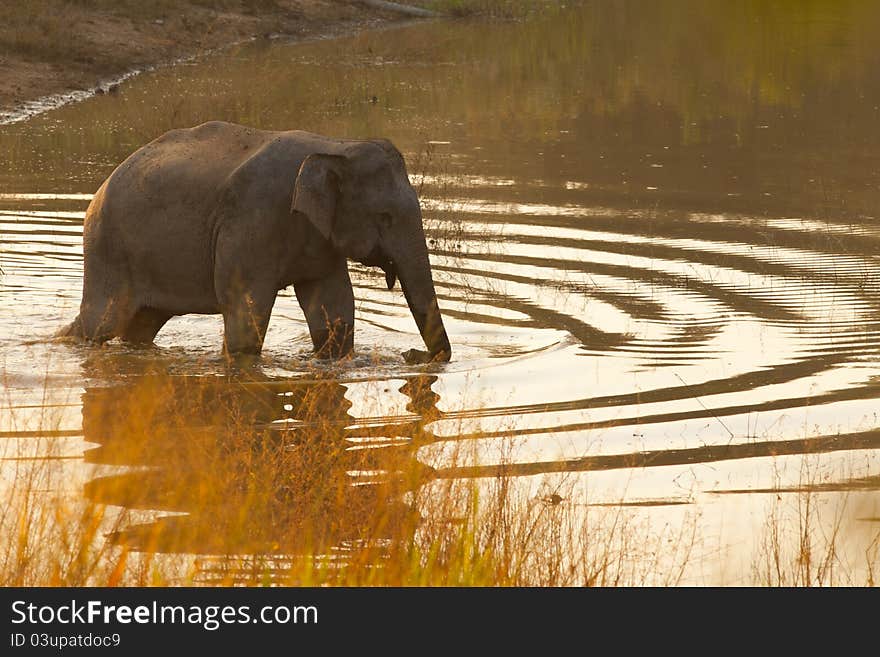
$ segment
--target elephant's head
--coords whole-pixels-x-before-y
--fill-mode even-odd
[[[419,200],[410,183],[402,155],[389,141],[376,140],[348,143],[339,154],[311,154],[302,162],[296,182],[291,209],[305,215],[336,250],[363,264],[380,267],[385,271],[387,284],[390,290],[398,277],[410,309],[432,360],[450,360],[451,349],[438,306],[423,228]]]

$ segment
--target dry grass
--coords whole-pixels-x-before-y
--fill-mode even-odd
[[[303,35],[328,33],[354,23],[380,19],[385,15],[361,4],[311,0],[151,0],[29,0],[25,2],[0,2],[0,62],[5,73],[0,80],[0,108],[5,109],[55,93],[94,88],[98,81],[117,77],[132,70],[167,63],[181,57],[190,57],[251,38],[275,33]]]
[[[500,293],[499,281],[491,276],[461,272],[473,266],[467,263],[468,254],[474,252],[485,254],[500,252],[503,245],[504,223],[490,223],[478,224],[469,220],[470,212],[459,206],[455,198],[456,190],[467,189],[470,185],[466,176],[453,170],[444,144],[425,139],[422,147],[407,165],[414,187],[426,210],[423,217],[428,247],[433,254],[443,256],[447,262],[444,278],[446,284],[454,288],[464,302],[479,301],[486,296]]]
[[[458,17],[485,16],[504,19],[521,18],[537,12],[544,12],[549,10],[558,9],[559,3],[550,2],[546,0],[415,0],[405,4],[417,5],[446,15]]]
[[[801,480],[794,491],[775,497],[765,518],[764,527],[753,568],[754,582],[766,586],[799,587],[826,586],[875,586],[877,582],[875,571],[880,561],[880,529],[871,530],[869,521],[850,508],[850,493],[837,491],[830,495],[822,493],[821,470],[806,457],[801,465]],[[861,534],[868,533],[869,539],[856,542],[867,547],[862,551],[852,554],[854,528],[850,524],[853,520]]]
[[[184,21],[195,36],[209,27],[211,13],[199,13],[200,9],[215,11],[236,12],[246,15],[277,12],[281,8],[272,0],[190,0],[187,4],[169,0],[152,0],[148,2],[133,0],[30,0],[26,2],[0,3],[0,52],[12,53],[40,61],[86,65],[98,58],[106,64],[114,60],[113,50],[102,52],[92,28],[98,20],[133,26],[136,32],[148,23],[152,27],[163,27],[166,21]],[[118,60],[123,61],[128,57],[120,43]]]
[[[159,0],[152,2],[93,0],[30,0],[26,2],[0,3],[0,52],[22,55],[33,60],[87,64],[95,54],[95,46],[88,33],[89,16],[106,14],[115,18],[136,23],[154,20],[160,20],[176,7],[172,0]],[[113,53],[103,53],[104,58]]]
[[[51,413],[54,401],[47,395],[37,416],[13,418],[9,434],[32,432],[24,444],[4,438],[3,470],[4,506],[0,515],[0,583],[7,586],[177,585],[182,584],[228,585],[565,586],[657,583],[657,574],[644,569],[645,530],[622,510],[592,509],[574,490],[555,484],[552,495],[531,496],[511,477],[480,480],[438,479],[415,455],[426,439],[421,421],[405,426],[350,429],[343,386],[325,372],[310,381],[271,381],[241,373],[219,380],[145,373],[110,388],[87,389],[82,399],[86,460],[60,452],[60,420]],[[415,408],[431,388],[417,378],[407,384]],[[661,583],[676,584],[674,573]],[[11,414],[22,414],[7,402]]]
[[[5,586],[228,585],[435,586],[675,586],[704,551],[697,517],[689,513],[658,529],[635,507],[593,504],[584,487],[572,479],[498,477],[471,479],[443,475],[477,458],[466,446],[444,453],[443,470],[434,470],[420,457],[432,438],[424,429],[436,416],[430,376],[413,376],[400,389],[419,420],[388,419],[376,408],[375,421],[360,426],[351,414],[342,373],[320,368],[301,379],[272,380],[249,368],[214,377],[170,376],[160,362],[136,365],[99,354],[85,365],[92,380],[118,381],[108,387],[87,387],[80,401],[45,386],[43,399],[31,408],[17,407],[6,388],[0,478],[5,503],[0,510],[0,584]],[[752,566],[752,582],[766,586],[874,585],[880,540],[879,531],[858,565],[844,558],[842,517],[818,512],[817,494],[808,488],[819,472],[805,470],[803,492],[785,494],[769,511]],[[62,417],[65,404],[81,402],[85,459],[78,439]],[[381,380],[375,384],[375,399],[388,392]],[[513,453],[514,442],[508,441],[501,461]]]

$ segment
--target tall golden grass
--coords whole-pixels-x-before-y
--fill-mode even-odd
[[[792,492],[784,496],[778,495],[769,506],[764,521],[756,558],[752,566],[754,582],[765,586],[797,587],[820,586],[877,586],[876,572],[880,562],[880,531],[876,527],[877,518],[866,517],[871,509],[854,507],[853,490],[830,490],[814,457],[805,456],[800,464],[799,481]],[[852,528],[846,524],[853,519],[863,537],[858,543],[863,548],[855,553],[850,549]]]
[[[432,480],[430,469],[415,457],[425,439],[424,420],[352,429],[344,387],[324,370],[305,380],[273,380],[238,372],[225,377],[172,376],[150,371],[123,378],[118,386],[87,388],[82,398],[84,458],[60,447],[72,438],[53,409],[64,408],[48,389],[39,407],[24,413],[7,400],[8,424],[2,457],[5,506],[0,511],[0,583],[7,586],[177,585],[182,584],[227,585],[562,586],[639,584],[655,580],[633,563],[631,550],[645,547],[624,512],[594,514],[573,492],[555,487],[553,497],[527,496],[512,478]],[[416,379],[406,383],[415,409],[430,382]]]
[[[159,361],[134,374],[120,375],[118,384],[86,389],[81,400],[60,399],[48,386],[38,407],[23,410],[5,396],[7,423],[0,470],[5,504],[0,509],[0,584],[6,586],[297,585],[366,586],[675,586],[702,555],[695,516],[659,531],[625,506],[595,505],[573,481],[529,482],[506,476],[482,479],[438,478],[419,458],[419,449],[429,438],[431,377],[413,377],[402,388],[419,420],[377,419],[362,426],[349,413],[345,386],[333,370],[317,370],[300,379],[271,379],[254,370],[207,377],[168,375]],[[773,586],[874,585],[879,537],[865,556],[869,567],[852,570],[839,558],[841,533],[815,513],[814,492],[799,492],[794,514],[775,506],[768,511],[762,543],[756,548],[751,583]],[[68,403],[82,403],[84,454],[69,447],[77,428],[64,426],[58,411]],[[474,457],[462,446],[449,462],[468,462]],[[375,395],[387,394],[387,382],[377,382]]]

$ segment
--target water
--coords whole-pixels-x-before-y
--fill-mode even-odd
[[[81,293],[83,216],[92,192],[126,154],[168,129],[220,118],[270,129],[301,129],[347,137],[387,136],[401,149],[421,197],[441,307],[455,354],[444,367],[406,366],[398,354],[421,343],[399,289],[387,292],[381,272],[351,264],[357,303],[356,357],[333,374],[326,416],[345,433],[345,445],[402,440],[416,429],[426,438],[413,453],[434,481],[510,473],[530,492],[588,490],[588,505],[634,509],[656,535],[692,523],[699,538],[684,583],[746,583],[769,509],[813,494],[820,518],[839,526],[857,572],[880,517],[880,422],[877,399],[880,382],[880,84],[872,30],[880,15],[875,3],[588,3],[523,23],[431,22],[308,44],[259,43],[140,76],[122,84],[120,95],[95,97],[0,129],[0,346],[8,413],[0,434],[20,459],[45,459],[45,443],[28,440],[49,407],[54,419],[52,454],[69,472],[72,493],[151,513],[149,522],[189,525],[187,539],[164,549],[185,552],[247,552],[272,539],[270,527],[254,545],[227,545],[210,531],[212,519],[183,514],[187,489],[210,484],[196,466],[183,481],[162,476],[161,458],[190,458],[189,448],[147,432],[124,440],[150,443],[136,460],[114,461],[111,408],[122,415],[137,413],[147,372],[161,372],[186,385],[168,394],[193,427],[220,426],[229,418],[204,419],[217,395],[259,401],[259,420],[270,428],[297,421],[297,400],[324,386],[326,366],[312,361],[305,322],[291,290],[280,293],[255,384],[228,383],[221,354],[220,317],[181,317],[168,323],[149,352],[36,342],[75,316]],[[357,533],[328,531],[326,545],[338,545]],[[352,477],[350,466],[336,464],[333,477]],[[116,478],[95,478],[95,462]]]

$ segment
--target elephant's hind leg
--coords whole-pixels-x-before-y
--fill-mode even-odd
[[[133,316],[130,306],[125,300],[108,298],[106,299],[85,299],[81,307],[79,318],[81,330],[81,335],[85,340],[101,343],[121,335]]]
[[[135,344],[144,345],[151,344],[159,331],[172,316],[171,314],[164,311],[153,308],[140,308],[134,315],[122,331],[121,336],[123,341]]]

